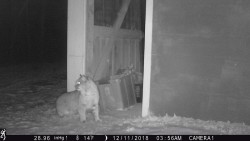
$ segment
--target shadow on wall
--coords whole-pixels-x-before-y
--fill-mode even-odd
[[[152,104],[151,109],[154,113],[156,115],[164,116],[165,114],[172,115],[176,114],[177,115],[187,117],[198,118],[208,120],[221,120],[235,122],[245,122],[250,123],[249,116],[250,118],[249,106],[250,100],[247,99],[248,95],[247,94],[250,90],[243,79],[241,79],[239,70],[232,71],[228,64],[222,67],[221,78],[203,78],[195,75],[185,74],[180,74],[174,78],[168,80],[163,78],[157,81],[159,83],[152,83],[152,90],[155,95],[151,95],[151,99],[150,99],[152,103],[160,103],[158,104]]]

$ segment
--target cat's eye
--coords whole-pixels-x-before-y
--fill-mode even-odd
[[[80,84],[79,80],[77,83],[76,81],[76,84]]]

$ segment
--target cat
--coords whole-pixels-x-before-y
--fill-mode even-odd
[[[90,111],[94,114],[95,121],[101,121],[99,117],[99,92],[97,86],[93,80],[89,77],[84,75],[80,75],[80,76],[76,81],[75,87],[76,89],[74,91],[62,94],[57,100],[56,103],[56,107],[58,115],[61,116],[77,114],[81,115],[80,116],[80,121],[85,123],[86,119],[86,114],[89,110]]]

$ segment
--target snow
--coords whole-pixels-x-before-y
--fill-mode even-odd
[[[50,135],[53,134],[183,134],[181,135],[190,134],[250,134],[250,126],[246,125],[243,123],[234,123],[218,121],[205,121],[197,119],[182,117],[177,115],[171,116],[158,117],[153,115],[143,118],[141,116],[141,104],[138,104],[131,108],[124,111],[112,111],[105,115],[103,114],[99,115],[103,122],[95,122],[91,114],[87,115],[87,120],[85,123],[81,123],[78,116],[64,117],[59,117],[56,112],[55,103],[57,97],[66,91],[66,66],[59,64],[50,64],[35,65],[20,65],[4,67],[0,68],[0,112],[0,128],[6,128],[8,135],[15,134],[29,135],[46,134]]]

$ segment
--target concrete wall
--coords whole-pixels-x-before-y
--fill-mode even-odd
[[[151,82],[150,110],[157,115],[174,114],[181,116],[205,119],[220,120],[236,122],[245,122],[250,124],[250,61],[250,29],[250,1],[244,0],[211,0],[207,1],[199,0],[155,0],[154,4],[153,29],[152,62]]]

